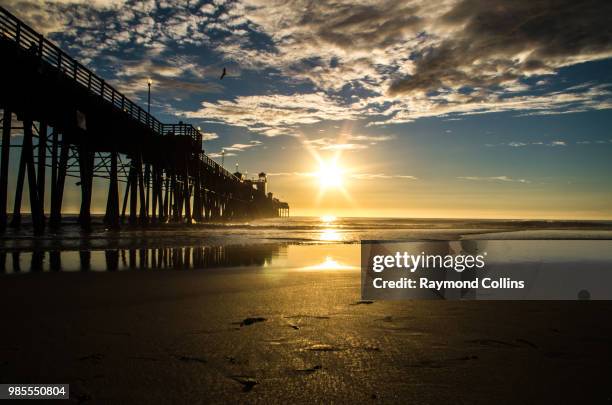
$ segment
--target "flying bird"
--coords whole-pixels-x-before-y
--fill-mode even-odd
[[[220,77],[220,81],[221,80],[225,77],[226,73],[226,69],[224,66],[222,73]]]

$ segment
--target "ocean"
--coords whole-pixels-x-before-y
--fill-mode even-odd
[[[569,251],[564,241],[576,240],[591,241],[612,239],[612,221],[554,221],[443,219],[298,217],[266,219],[235,223],[213,223],[190,225],[167,224],[147,227],[125,227],[120,231],[106,230],[100,217],[95,218],[92,232],[82,232],[73,216],[65,218],[66,225],[56,232],[49,231],[39,236],[32,235],[26,216],[21,230],[9,230],[0,237],[0,272],[10,274],[44,271],[96,271],[142,269],[185,269],[243,267],[308,269],[325,268],[359,269],[360,259],[360,242],[370,240],[401,241],[462,240],[466,239],[493,240],[540,241],[536,252],[545,251],[548,258],[554,258]],[[522,244],[529,247],[533,243]]]

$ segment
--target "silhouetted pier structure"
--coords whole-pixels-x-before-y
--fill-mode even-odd
[[[185,222],[279,216],[288,214],[288,205],[266,194],[266,174],[255,180],[246,180],[229,172],[204,154],[201,131],[189,124],[164,124],[0,6],[0,53],[3,61],[0,65],[0,107],[2,111],[2,146],[0,152],[0,229],[5,229],[7,222],[7,193],[11,134],[15,128],[23,132],[22,145],[12,145],[21,150],[11,225],[17,228],[21,222],[21,207],[24,185],[27,180],[34,231],[42,231],[45,227],[45,193],[50,193],[49,226],[60,226],[65,181],[67,177],[78,177],[81,194],[79,221],[85,229],[91,224],[91,207],[94,176],[108,181],[105,223],[110,227],[118,228],[126,219],[129,224],[146,224],[154,222]],[[119,195],[119,182],[126,183],[124,198]],[[51,169],[50,184],[46,184],[47,169]],[[13,127],[19,121],[22,127]]]

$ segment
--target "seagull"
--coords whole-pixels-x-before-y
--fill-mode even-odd
[[[225,77],[226,73],[226,69],[224,66],[222,73],[220,77],[220,81],[221,80]]]

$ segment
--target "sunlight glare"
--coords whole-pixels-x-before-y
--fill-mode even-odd
[[[304,267],[303,270],[345,270],[354,269],[355,267],[341,263],[335,260],[331,256],[327,256],[323,262],[319,264],[311,266]]]
[[[337,165],[335,161],[329,162],[321,161],[319,171],[317,175],[322,189],[339,188],[342,186],[342,171]]]
[[[337,218],[336,216],[328,214],[321,216],[321,221],[325,223],[328,223],[335,222]]]

